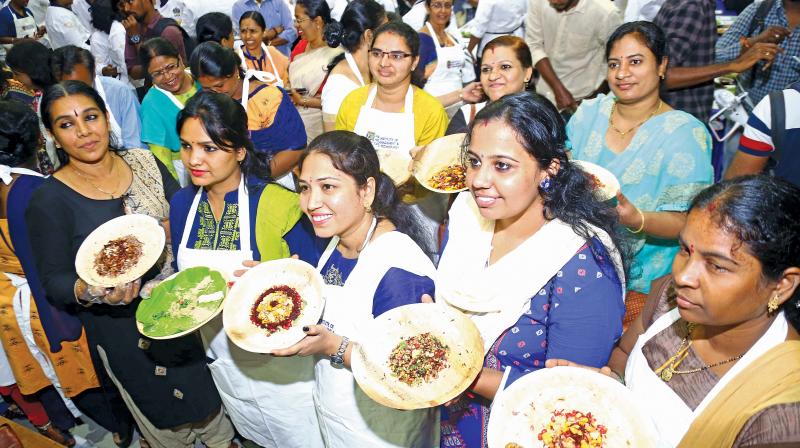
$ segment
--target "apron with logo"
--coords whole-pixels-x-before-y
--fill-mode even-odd
[[[424,90],[434,96],[438,96],[462,89],[462,69],[465,64],[465,54],[463,49],[456,38],[449,36],[455,45],[448,47],[443,45],[439,42],[434,30],[430,23],[426,22],[426,26],[435,44],[437,57],[437,65],[435,70],[426,82]]]

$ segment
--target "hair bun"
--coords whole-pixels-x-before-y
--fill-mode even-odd
[[[342,41],[342,37],[344,29],[341,23],[335,20],[333,20],[325,26],[324,34],[324,38],[326,42],[329,47],[335,48],[341,45]]]

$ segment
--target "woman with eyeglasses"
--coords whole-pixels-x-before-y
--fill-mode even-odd
[[[355,90],[346,97],[337,116],[336,130],[349,130],[370,139],[377,152],[399,155],[410,159],[408,153],[414,146],[423,146],[444,135],[448,122],[448,117],[440,102],[433,96],[412,84],[412,74],[419,62],[419,34],[406,24],[401,22],[389,22],[376,29],[369,53],[369,65],[373,83]],[[441,195],[430,192],[410,182],[411,187],[417,187],[413,195],[407,195],[404,200],[417,203],[422,220],[426,221],[432,243],[436,230],[445,217],[446,202]],[[425,250],[435,251],[435,245],[431,243]]]
[[[464,105],[453,117],[446,132],[447,135],[465,132],[477,113],[489,103],[509,94],[525,91],[533,73],[532,57],[528,46],[522,38],[511,35],[496,37],[485,46],[481,60],[480,71],[480,81],[482,90],[489,100],[475,104]]]
[[[330,10],[326,0],[298,0],[295,9],[295,25],[302,40],[295,48],[292,54],[289,66],[290,95],[302,118],[306,129],[308,143],[323,132],[323,126],[321,106],[321,93],[329,72],[327,67],[335,57],[343,51],[340,47],[328,47],[324,37],[325,30],[331,21]]]
[[[457,111],[457,107],[450,107],[463,102],[478,102],[481,98],[480,85],[476,82],[471,82],[464,87],[462,80],[473,81],[475,77],[473,61],[462,42],[446,30],[451,18],[453,6],[452,0],[425,0],[428,19],[419,31],[420,43],[420,64],[424,70],[423,77],[425,81],[424,90],[437,98],[447,108],[450,116]]]
[[[153,84],[143,99],[141,108],[142,124],[142,142],[146,143],[155,156],[165,165],[176,180],[183,186],[188,182],[188,177],[180,157],[180,141],[176,128],[177,116],[188,100],[200,90],[200,86],[186,70],[178,52],[170,42],[162,38],[155,38],[144,42],[139,51],[139,58]]]

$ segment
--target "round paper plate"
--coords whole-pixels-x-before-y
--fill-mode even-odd
[[[379,160],[381,171],[388,175],[397,186],[401,185],[407,182],[411,176],[411,172],[409,167],[412,159],[408,152],[389,150],[376,150]]]
[[[119,216],[101,225],[88,236],[81,245],[77,253],[75,263],[76,271],[80,278],[90,285],[104,287],[115,287],[139,279],[155,264],[162,255],[165,243],[165,233],[157,220],[149,216],[141,214]],[[95,260],[109,242],[127,237],[133,237],[141,243],[141,254],[132,265],[115,276],[103,275],[98,271]]]
[[[464,133],[458,133],[439,138],[435,140],[426,146],[420,158],[414,165],[414,176],[421,185],[432,191],[440,193],[456,193],[467,189],[466,184],[462,188],[444,189],[433,187],[430,183],[432,177],[440,171],[446,168],[456,166],[463,167],[462,162],[462,147],[466,134]]]
[[[363,391],[375,401],[385,406],[405,410],[433,407],[446,402],[462,393],[474,380],[482,368],[483,358],[483,346],[478,329],[469,318],[441,304],[427,304],[421,303],[398,307],[383,314],[369,324],[364,337],[352,352],[351,364],[354,377]],[[406,384],[394,376],[389,366],[390,353],[404,340],[428,332],[447,346],[447,365],[435,378],[417,385]]]
[[[227,280],[221,272],[205,267],[193,267],[173,274],[153,289],[150,297],[141,301],[136,312],[137,327],[140,333],[152,339],[167,339],[176,338],[191,333],[207,323],[221,312],[225,297],[228,291]]]
[[[578,160],[571,161],[588,174],[596,179],[589,178],[599,184],[594,186],[595,197],[600,201],[606,201],[615,197],[620,190],[620,184],[615,175],[605,168],[599,165],[590,162]]]
[[[282,259],[262,263],[249,270],[233,284],[225,301],[223,313],[223,325],[228,336],[236,345],[245,350],[257,353],[270,353],[275,350],[286,348],[300,341],[305,335],[301,327],[317,324],[324,309],[323,279],[314,267],[303,261],[292,259]],[[280,286],[286,286],[295,290],[301,298],[302,305],[300,313],[286,328],[282,328],[270,334],[268,330],[256,325],[250,318],[258,300],[266,290]]]
[[[515,442],[517,447],[538,448],[546,446],[537,437],[548,426],[555,411],[591,413],[598,425],[602,425],[607,429],[602,447],[625,447],[646,448],[655,446],[657,437],[654,424],[634,400],[630,391],[618,381],[597,372],[577,367],[558,367],[543,369],[523,376],[496,396],[492,405],[488,430],[488,448],[504,448]]]

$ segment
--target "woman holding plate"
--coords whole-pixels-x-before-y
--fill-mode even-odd
[[[301,208],[312,221],[317,236],[332,239],[317,265],[326,284],[323,324],[305,327],[306,337],[294,346],[273,353],[277,355],[316,355],[314,398],[325,447],[430,447],[437,443],[438,429],[435,409],[401,411],[381,406],[365,395],[357,385],[350,369],[350,359],[354,344],[366,335],[363,327],[376,317],[391,309],[420,301],[422,294],[433,294],[434,267],[419,247],[421,232],[408,206],[402,203],[392,181],[379,170],[379,161],[369,140],[350,132],[331,131],[312,141],[301,160],[300,185]]]
[[[649,22],[631,22],[621,26],[611,35],[606,46],[606,56],[608,64],[607,81],[612,93],[584,101],[566,126],[573,158],[599,164],[616,176],[621,185],[617,209],[621,223],[627,227],[635,241],[635,253],[628,287],[626,325],[640,312],[652,280],[668,273],[670,261],[678,250],[677,236],[685,220],[685,212],[692,197],[714,179],[711,164],[711,140],[704,124],[685,112],[674,110],[660,99],[660,92],[668,65],[667,42],[661,28]]]
[[[90,233],[109,220],[128,214],[144,214],[165,222],[168,212],[168,200],[179,187],[168,171],[148,150],[115,151],[110,145],[110,131],[104,103],[95,90],[80,81],[66,81],[49,88],[42,99],[42,119],[45,127],[58,144],[65,163],[35,191],[26,212],[26,221],[34,258],[48,301],[54,305],[76,315],[84,326],[90,347],[101,362],[98,368],[104,369],[116,387],[151,447],[189,447],[197,436],[209,447],[227,448],[233,436],[232,426],[222,411],[220,399],[205,365],[205,356],[199,342],[192,336],[165,341],[155,341],[140,336],[136,326],[135,313],[139,298],[139,285],[158,274],[156,266],[139,279],[111,288],[93,286],[78,277],[75,266],[78,249]]]
[[[253,171],[269,172],[256,155],[250,138],[245,111],[238,103],[226,95],[204,91],[193,97],[179,115],[178,120],[181,142],[181,157],[191,176],[192,185],[177,192],[170,202],[172,244],[179,270],[197,266],[211,267],[233,280],[234,272],[253,264],[252,260],[263,261],[289,257],[292,253],[313,264],[319,257],[310,223],[302,216],[297,194],[275,184],[249,183]],[[213,361],[209,366],[227,412],[240,434],[264,447],[322,447],[312,399],[313,377],[313,360],[305,358],[279,358],[248,352],[231,343],[223,329],[221,314],[200,329],[207,355]]]
[[[508,370],[506,386],[527,373],[544,367],[546,360],[566,353],[584,360],[583,364],[603,366],[622,330],[625,273],[619,238],[615,233],[616,213],[595,199],[584,173],[567,159],[563,121],[550,101],[536,94],[515,93],[492,102],[476,115],[465,143],[466,183],[470,191],[459,194],[450,209],[448,228],[436,278],[436,298],[468,315],[480,330],[485,352],[484,368],[468,391],[441,409],[442,447],[484,447],[491,400],[504,385],[503,370]]]
[[[701,192],[691,203],[685,225],[679,235],[680,249],[672,264],[672,274],[654,283],[643,311],[622,337],[602,372],[623,381],[655,424],[663,446],[698,447],[798,446],[800,442],[800,251],[800,188],[778,178],[760,175],[743,177],[715,184]],[[547,366],[572,364],[563,360],[551,360]]]

